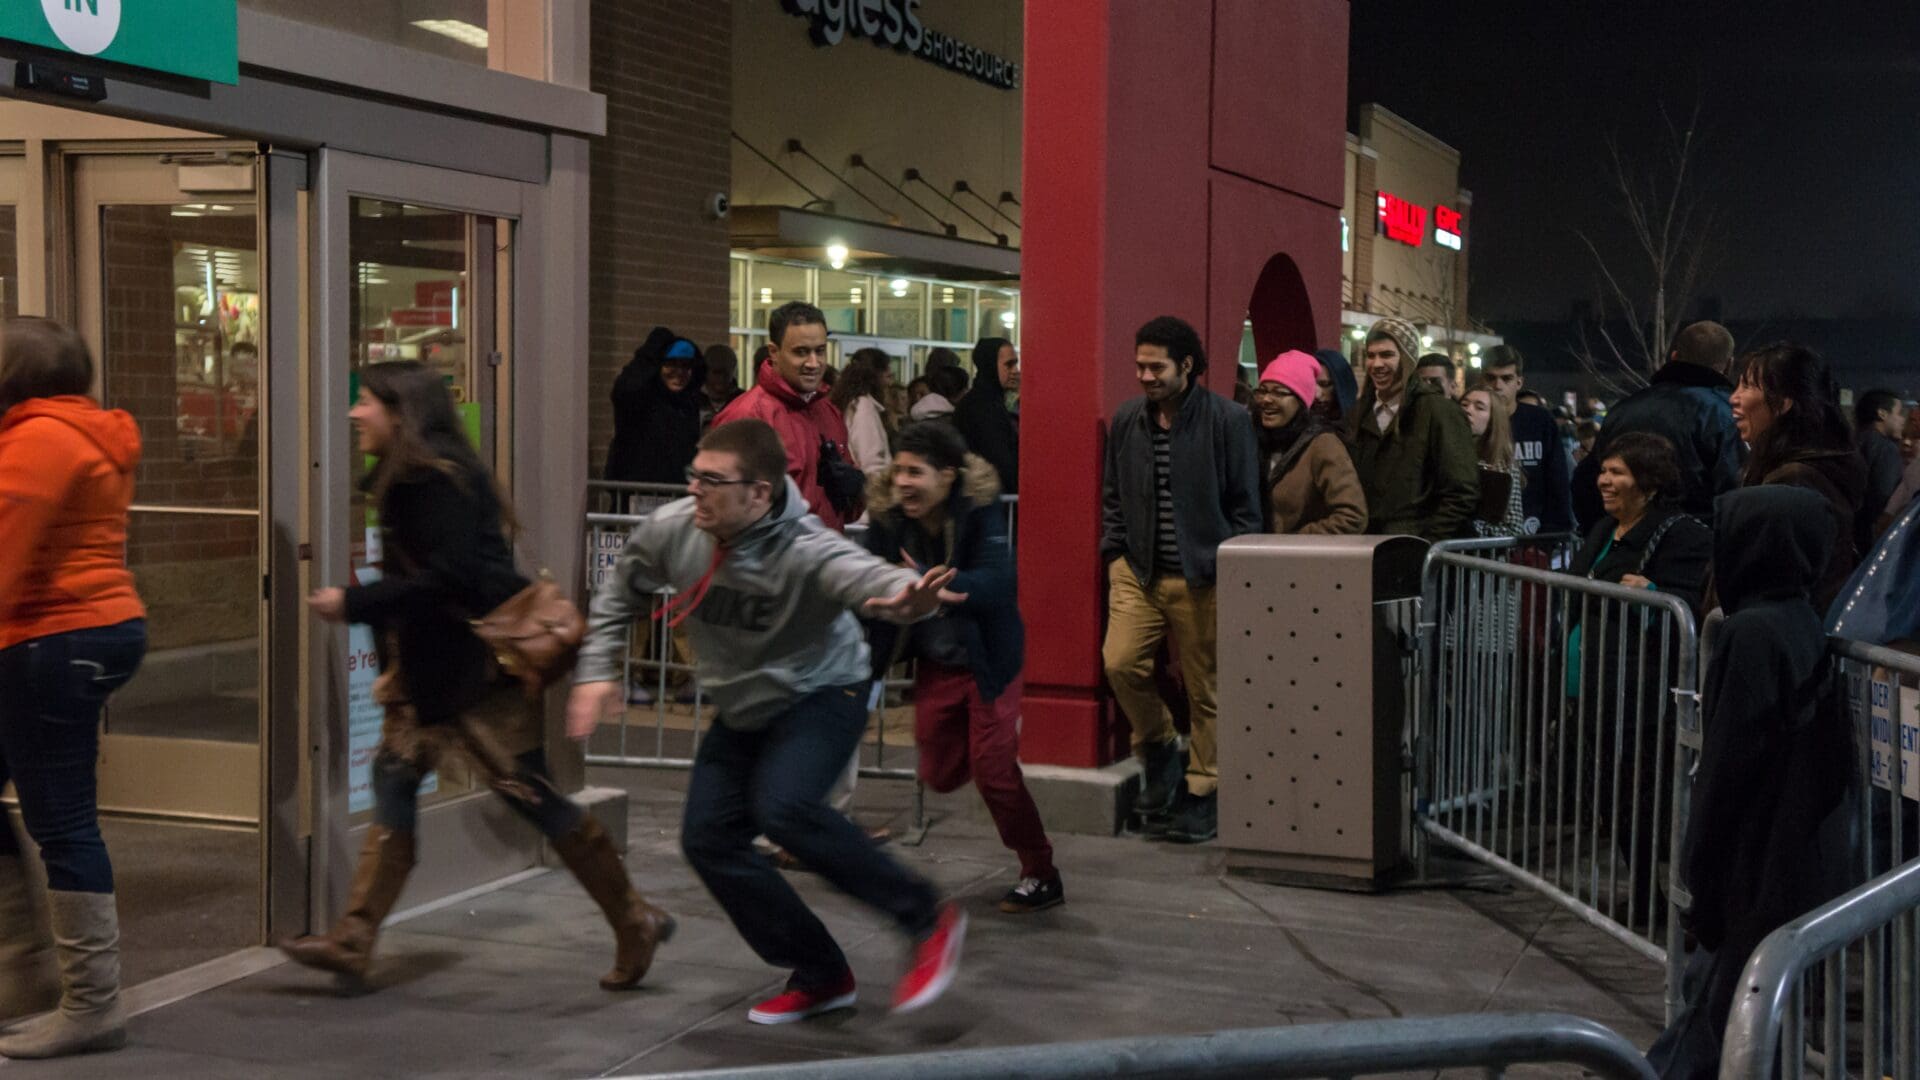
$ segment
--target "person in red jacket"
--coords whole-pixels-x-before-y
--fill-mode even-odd
[[[755,386],[723,409],[714,420],[715,427],[737,420],[756,419],[768,423],[779,435],[788,455],[788,474],[800,489],[810,511],[835,531],[844,531],[845,523],[861,516],[865,475],[849,462],[847,432],[843,418],[828,399],[823,382],[828,353],[828,330],[824,314],[816,306],[796,300],[773,310],[769,318],[770,357],[759,368]],[[837,493],[829,490],[836,473],[841,473],[843,487]]]
[[[96,763],[101,709],[108,697],[131,679],[147,650],[146,613],[126,561],[128,516],[141,449],[139,430],[129,413],[104,410],[90,395],[95,370],[85,342],[70,328],[41,318],[14,317],[0,330],[0,788],[12,781],[25,825],[45,864],[51,940],[39,926],[20,839],[0,814],[0,1023],[52,1009],[0,1034],[0,1056],[42,1058],[117,1048],[125,1042],[126,1013],[119,997],[119,937],[112,865],[98,824]]]

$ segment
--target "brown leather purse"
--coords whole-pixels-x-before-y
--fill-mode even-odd
[[[483,617],[472,621],[473,632],[488,646],[502,671],[521,682],[530,696],[536,695],[566,676],[573,669],[587,625],[580,610],[543,571],[542,577]]]

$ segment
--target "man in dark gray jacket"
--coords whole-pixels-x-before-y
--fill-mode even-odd
[[[1208,363],[1196,330],[1177,318],[1162,316],[1147,323],[1136,335],[1135,373],[1145,395],[1120,406],[1109,429],[1104,474],[1102,556],[1109,562],[1109,625],[1103,651],[1105,673],[1132,728],[1132,745],[1145,770],[1137,807],[1145,831],[1188,843],[1205,842],[1217,834],[1215,554],[1222,541],[1262,529],[1257,438],[1247,410],[1197,384]],[[1169,631],[1173,636],[1190,708],[1190,746],[1183,794],[1173,723],[1153,681],[1154,657]]]
[[[621,669],[626,627],[648,613],[655,592],[670,585],[676,594],[657,616],[671,628],[686,620],[705,690],[720,712],[700,743],[689,781],[681,843],[685,856],[758,956],[793,973],[785,991],[749,1010],[751,1022],[789,1023],[854,1003],[852,968],[831,934],[769,860],[751,847],[757,832],[792,852],[838,888],[888,916],[916,942],[912,966],[893,997],[896,1013],[919,1008],[945,992],[957,969],[966,916],[925,881],[885,854],[824,799],[866,730],[871,659],[854,611],[899,623],[912,623],[966,597],[945,590],[955,575],[943,567],[916,574],[875,557],[809,513],[804,497],[788,475],[788,454],[771,425],[746,418],[711,429],[686,476],[692,495],[656,510],[634,530],[608,584],[594,595],[568,708],[568,734],[583,739],[622,701]]]

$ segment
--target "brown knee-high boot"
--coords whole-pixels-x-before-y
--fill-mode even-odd
[[[363,978],[370,965],[380,925],[393,908],[415,863],[415,841],[414,834],[374,825],[369,828],[352,883],[347,909],[328,934],[302,936],[281,942],[280,948],[290,959],[310,967]]]
[[[606,830],[589,814],[571,831],[554,841],[554,846],[568,868],[602,910],[616,936],[616,955],[614,966],[599,980],[602,988],[610,990],[631,989],[646,975],[658,945],[670,939],[675,929],[675,920],[665,911],[647,902],[635,889]]]

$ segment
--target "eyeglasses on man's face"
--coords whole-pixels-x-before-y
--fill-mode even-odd
[[[689,489],[697,488],[708,489],[750,484],[755,482],[747,478],[732,478],[705,472],[689,467],[683,472]]]

